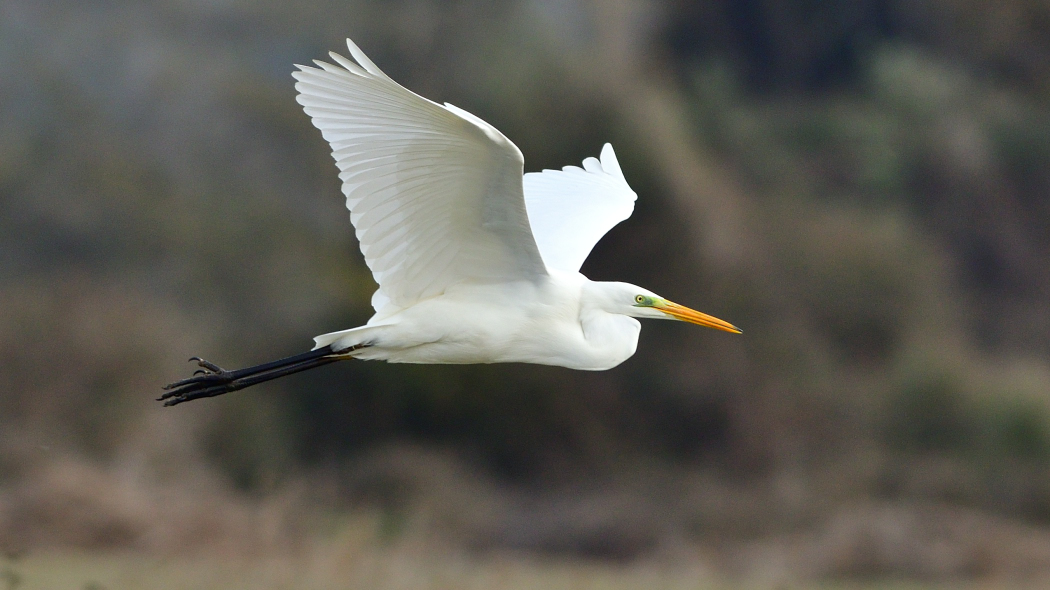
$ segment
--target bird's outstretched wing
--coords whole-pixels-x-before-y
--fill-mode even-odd
[[[492,126],[477,117],[452,105],[440,105],[406,90],[379,70],[349,38],[348,47],[356,63],[334,53],[330,56],[338,65],[316,61],[318,68],[301,66],[295,74],[298,101],[331,146],[361,249],[379,287],[371,302],[378,312],[388,301],[401,308],[443,292],[449,286],[460,282],[534,279],[547,273],[531,232],[522,191],[523,156],[516,146]]]
[[[550,268],[573,272],[578,271],[596,243],[614,226],[632,214],[637,196],[627,183],[610,144],[604,144],[599,160],[592,157],[583,160],[583,168],[568,165],[561,170],[548,170],[524,175],[525,200],[534,238],[545,263]]]

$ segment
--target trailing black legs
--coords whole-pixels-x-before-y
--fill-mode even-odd
[[[166,407],[200,398],[217,396],[277,378],[324,365],[346,358],[346,354],[362,346],[335,353],[329,345],[313,351],[239,370],[229,371],[198,357],[191,358],[200,368],[193,376],[164,386],[166,392],[158,398]]]

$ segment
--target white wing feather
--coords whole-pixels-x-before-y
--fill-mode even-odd
[[[570,272],[578,271],[596,243],[613,227],[632,215],[637,196],[627,183],[610,144],[605,144],[599,160],[592,157],[583,160],[583,168],[568,165],[561,170],[548,170],[524,175],[525,200],[533,235],[547,267]]]
[[[387,77],[348,39],[348,47],[357,64],[335,53],[329,55],[340,67],[317,61],[318,68],[300,66],[295,74],[297,99],[331,145],[362,252],[379,286],[372,302],[377,312],[389,302],[401,308],[442,293],[451,284],[474,281],[534,280],[547,272],[530,230],[522,189],[523,158],[517,147],[492,126],[473,115],[450,105],[442,106],[410,92]]]

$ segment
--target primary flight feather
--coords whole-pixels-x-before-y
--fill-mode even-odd
[[[676,319],[739,334],[733,325],[671,302],[643,288],[624,283],[590,281],[578,271],[599,238],[631,215],[636,197],[626,181],[610,145],[578,167],[523,174],[523,155],[509,139],[485,121],[453,105],[436,103],[412,93],[385,75],[351,40],[347,41],[353,61],[332,52],[333,64],[319,61],[294,73],[298,101],[331,146],[354,228],[367,264],[379,286],[371,300],[376,313],[364,326],[318,336],[311,352],[232,372],[195,357],[201,369],[192,377],[168,385],[161,398],[168,405],[222,394],[341,359],[357,358],[416,363],[526,362],[602,371],[620,364],[635,353],[640,325],[636,318]]]

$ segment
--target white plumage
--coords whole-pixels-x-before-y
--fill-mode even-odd
[[[610,144],[603,148],[600,160],[587,157],[582,166],[523,175],[523,155],[509,139],[485,121],[451,104],[440,105],[410,92],[385,75],[351,40],[347,44],[357,64],[334,53],[329,55],[338,66],[319,61],[294,73],[299,102],[331,145],[364,258],[380,287],[372,299],[377,314],[364,327],[323,335],[315,339],[317,347],[331,346],[337,351],[367,344],[353,356],[399,362],[456,363],[522,361],[589,369],[609,369],[635,353],[639,324],[629,316],[674,317],[652,309],[635,307],[636,295],[660,299],[648,291],[628,285],[592,283],[577,272],[597,241],[613,226],[631,216],[636,196],[627,184]],[[622,290],[622,307],[591,292],[603,289]]]
[[[523,158],[518,148],[494,128],[462,110],[436,104],[405,89],[383,74],[353,43],[347,43],[359,66],[334,53],[330,55],[342,68],[316,61],[320,69],[305,67],[295,73],[298,101],[331,145],[362,252],[380,287],[372,301],[378,313],[389,303],[402,309],[443,292],[448,286],[464,281],[496,281],[533,279],[545,273],[543,261],[533,239],[522,197]]]
[[[740,331],[728,323],[665,300],[650,291],[626,283],[593,282],[577,272],[599,238],[632,214],[636,195],[628,185],[611,146],[606,143],[599,159],[585,158],[582,169],[574,166],[523,175],[523,155],[509,139],[482,119],[450,104],[440,105],[403,88],[379,70],[351,40],[347,43],[354,62],[332,52],[335,65],[318,61],[295,72],[297,99],[331,147],[364,258],[379,286],[371,301],[376,313],[365,326],[318,336],[314,352],[232,372],[197,358],[205,374],[171,384],[163,397],[169,405],[220,394],[341,358],[355,358],[417,363],[529,362],[593,370],[612,368],[635,353],[640,326],[635,317],[683,320],[731,332]]]
[[[592,157],[583,160],[583,168],[568,165],[560,171],[551,170],[525,174],[523,180],[525,201],[532,232],[547,267],[576,273],[595,245],[612,227],[628,218],[632,214],[637,196],[627,183],[611,145],[605,143],[599,160]]]

